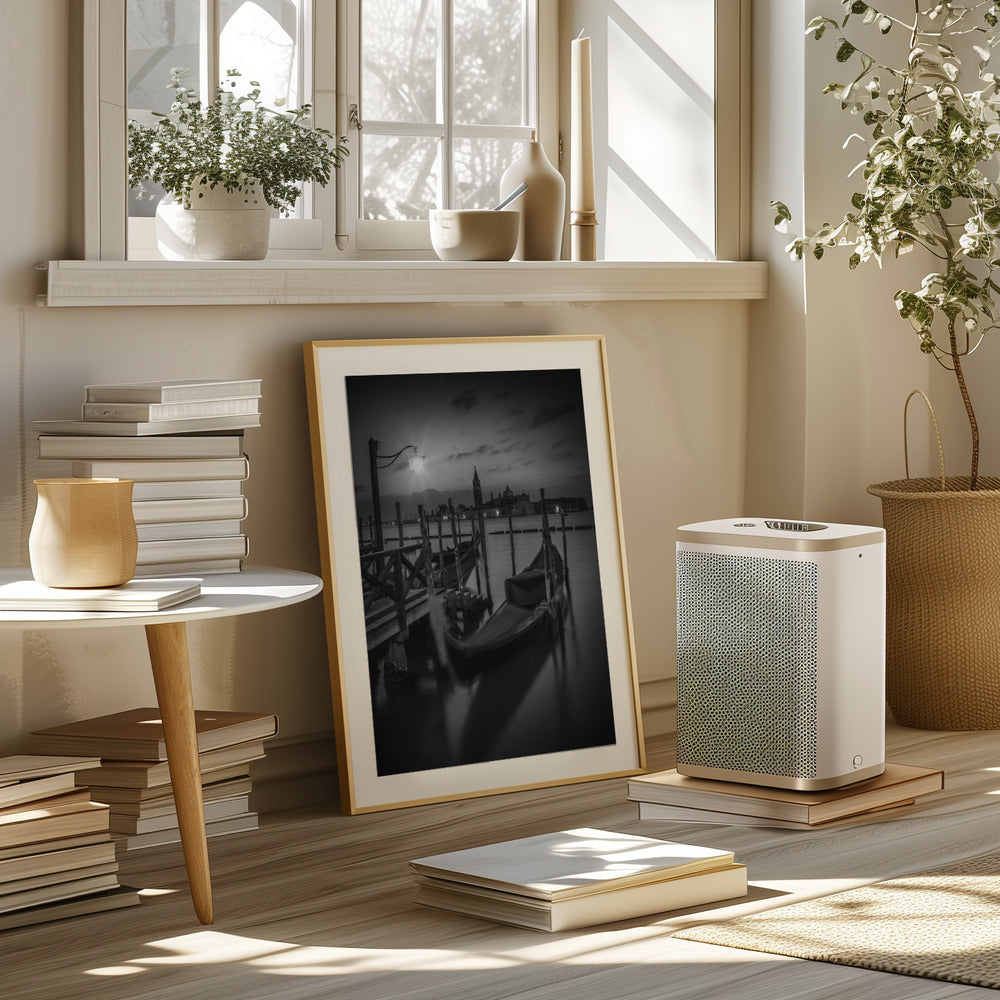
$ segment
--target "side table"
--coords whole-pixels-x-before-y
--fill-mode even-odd
[[[201,595],[190,601],[159,612],[0,611],[0,628],[37,629],[144,625],[159,711],[163,722],[168,762],[190,890],[196,914],[203,925],[213,923],[214,912],[208,856],[200,770],[186,630],[186,622],[229,617],[269,610],[305,601],[321,592],[322,580],[308,573],[254,565],[238,573],[203,576]],[[28,567],[0,568],[0,585],[32,577]]]

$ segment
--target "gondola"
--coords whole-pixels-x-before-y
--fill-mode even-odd
[[[445,639],[453,661],[468,667],[478,667],[501,659],[514,648],[539,633],[551,622],[558,620],[565,607],[565,572],[562,558],[551,541],[544,541],[530,563],[521,571],[505,580],[505,600],[483,624],[467,635],[459,635],[452,629],[446,630]],[[546,561],[548,565],[548,583],[546,577]]]

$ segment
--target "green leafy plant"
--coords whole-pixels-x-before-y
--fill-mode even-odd
[[[849,267],[917,250],[934,258],[933,268],[915,288],[894,291],[899,316],[908,321],[919,338],[920,349],[954,372],[969,422],[972,440],[970,488],[976,490],[979,458],[979,430],[961,363],[998,324],[998,284],[994,273],[1000,265],[1000,189],[996,180],[1000,148],[1000,81],[989,66],[1000,39],[1000,4],[914,1],[913,22],[904,21],[861,0],[842,0],[845,13],[840,22],[824,16],[814,18],[805,30],[815,38],[833,37],[836,62],[852,69],[847,82],[831,82],[824,90],[866,128],[869,138],[853,132],[847,142],[860,141],[868,148],[857,168],[863,186],[851,196],[851,207],[837,223],[824,223],[815,233],[795,238],[786,248],[796,260],[809,253],[818,260],[828,248],[850,246]],[[895,28],[909,32],[908,54],[902,65],[887,66],[842,33],[852,20],[883,36]],[[774,201],[776,227],[786,231],[792,217],[785,203]],[[962,66],[962,58],[979,60],[975,76]]]
[[[258,182],[268,205],[287,212],[299,199],[301,182],[314,181],[324,186],[349,151],[329,130],[310,125],[312,107],[308,104],[293,110],[274,110],[261,105],[259,84],[252,80],[247,93],[237,93],[241,74],[231,69],[210,103],[202,106],[196,93],[185,85],[187,69],[174,68],[168,86],[175,93],[169,114],[154,113],[156,121],[149,126],[133,120],[128,123],[128,185],[141,190],[145,180],[159,184],[190,209],[193,191],[198,185],[221,186],[227,191],[247,191]]]

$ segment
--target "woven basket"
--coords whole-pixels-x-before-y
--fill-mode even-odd
[[[978,477],[976,490],[971,490],[969,477],[946,477],[939,435],[942,475],[937,478],[913,478],[871,485],[867,491],[881,499],[887,550],[886,680],[888,702],[896,721],[902,725],[935,730],[1000,729],[1000,477]]]

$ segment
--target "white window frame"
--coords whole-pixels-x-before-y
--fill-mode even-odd
[[[81,97],[81,207],[75,215],[75,242],[85,260],[125,261],[126,257],[126,189],[125,0],[83,0],[70,6],[79,18],[79,35],[83,45]],[[749,132],[750,0],[716,0],[716,260],[746,260],[749,252]],[[337,182],[315,192],[315,219],[284,220],[272,229],[271,259],[364,260],[415,258],[425,251],[390,245],[395,242],[413,243],[412,238],[382,239],[383,249],[366,249],[369,240],[363,226],[357,229],[358,183],[356,168],[337,171]],[[360,101],[350,88],[350,56],[346,42],[349,10],[358,0],[315,0],[312,36],[335,39],[336,60],[313,60],[313,101],[317,123],[347,137],[352,154],[356,147],[356,133],[347,127],[349,105]],[[551,98],[538,102],[538,133],[552,162],[559,163],[558,99],[559,59],[540,57],[538,92]],[[559,33],[558,0],[538,0],[539,47],[548,45]],[[740,25],[736,33],[725,29],[732,23]],[[304,238],[292,235],[297,228]]]

